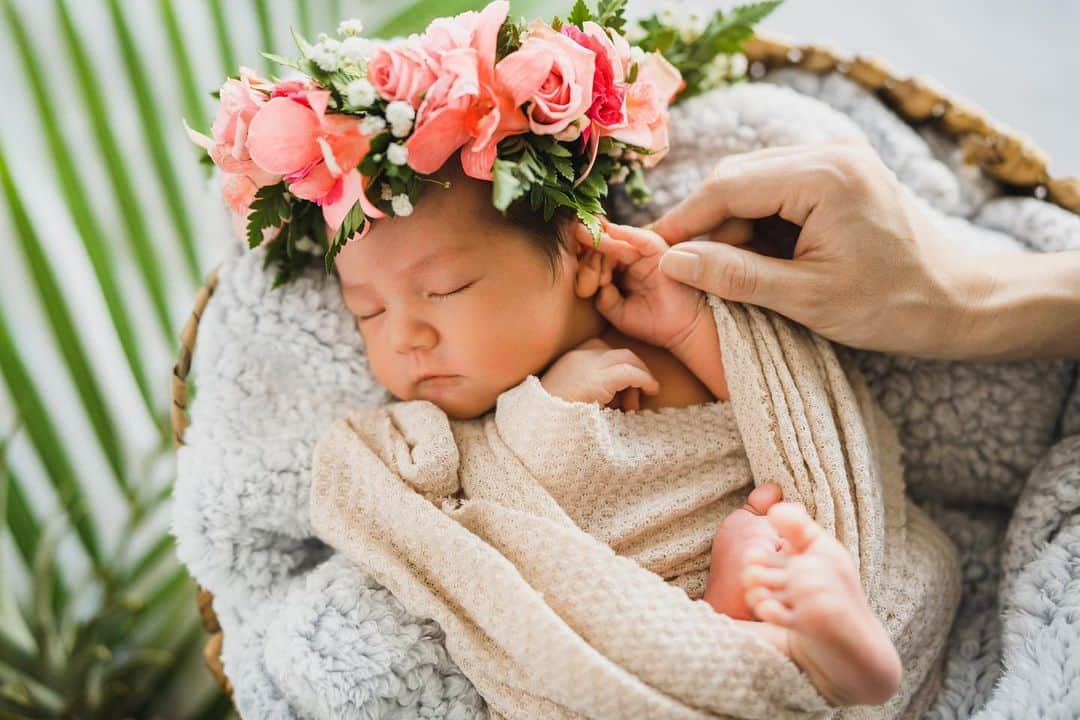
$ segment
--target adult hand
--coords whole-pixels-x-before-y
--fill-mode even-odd
[[[944,358],[1006,358],[1051,355],[1080,356],[1080,253],[1003,253],[975,258],[949,242],[919,208],[914,198],[863,139],[765,149],[724,158],[700,188],[649,226],[671,245],[659,264],[666,275],[724,298],[768,307],[838,342],[867,349]],[[769,242],[760,229],[779,225],[790,227],[787,251]],[[708,241],[688,241],[705,233]]]

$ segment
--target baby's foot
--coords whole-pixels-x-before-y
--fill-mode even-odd
[[[703,598],[717,611],[736,619],[757,620],[746,600],[746,589],[742,580],[742,573],[746,566],[746,555],[749,550],[759,548],[768,553],[780,552],[783,546],[782,539],[766,516],[767,510],[782,499],[782,489],[776,483],[764,483],[750,493],[744,506],[732,512],[723,519],[714,535],[711,553],[709,574]]]
[[[892,697],[899,688],[902,666],[897,652],[884,628],[868,607],[853,563],[846,549],[808,516],[802,505],[782,501],[770,507],[767,516],[787,544],[784,553],[766,553],[756,549],[748,551],[748,564],[743,573],[747,603],[761,620],[787,628],[789,655],[808,675],[825,697],[837,705],[880,704]]]

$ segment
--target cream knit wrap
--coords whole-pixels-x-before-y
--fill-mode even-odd
[[[485,698],[492,718],[700,718],[919,717],[938,689],[941,655],[961,593],[960,565],[955,548],[922,511],[905,499],[898,439],[855,371],[841,361],[829,343],[778,315],[711,297],[732,401],[656,411],[624,412],[552,397],[533,375],[500,396],[495,411],[472,421],[452,421],[429,401],[413,401],[357,410],[325,429],[314,450],[310,515],[315,533],[390,590],[409,611],[438,621],[450,655]],[[851,552],[870,603],[898,648],[905,669],[901,690],[887,705],[837,709],[828,703],[795,664],[769,644],[701,601],[713,534],[721,519],[743,503],[753,485],[777,481],[787,500],[798,501]]]

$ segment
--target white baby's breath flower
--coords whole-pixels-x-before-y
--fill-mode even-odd
[[[359,78],[349,82],[345,89],[346,97],[349,104],[355,108],[366,108],[371,106],[376,100],[376,91],[372,83],[365,78]]]
[[[373,135],[385,129],[387,123],[383,117],[376,115],[370,115],[362,118],[360,125],[360,132],[366,135]]]
[[[631,47],[629,55],[631,61],[637,63],[641,62],[645,58],[646,54],[644,50],[639,46],[635,45]]]
[[[393,196],[393,192],[392,188],[389,183],[382,182],[380,185],[380,196],[382,200],[390,201]]]
[[[344,36],[357,36],[361,34],[364,26],[362,21],[356,18],[352,18],[341,21],[338,27],[338,33]]]
[[[415,115],[415,111],[409,103],[402,100],[396,100],[389,103],[386,108],[385,113],[386,118],[390,125],[392,134],[396,137],[404,137],[409,134],[412,128],[412,122]]]
[[[391,204],[395,216],[409,216],[413,211],[413,206],[407,194],[399,194],[392,197]]]
[[[415,112],[410,104],[402,100],[396,100],[388,103],[385,113],[387,121],[392,125],[397,124],[401,124],[411,121],[415,116]]]
[[[314,45],[311,52],[311,58],[320,68],[326,72],[333,72],[339,69],[341,64],[341,59],[339,54],[340,44],[338,41],[331,38],[324,38]]]
[[[402,165],[406,164],[408,157],[408,150],[403,144],[397,143],[392,143],[387,147],[386,154],[389,162],[396,165]]]
[[[730,56],[730,62],[729,77],[734,78],[739,78],[744,77],[748,69],[748,59],[743,53],[736,53]]]
[[[348,36],[341,43],[339,55],[346,62],[357,63],[362,61],[369,57],[373,50],[371,42],[364,38],[353,36]]]

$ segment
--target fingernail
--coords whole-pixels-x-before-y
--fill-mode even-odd
[[[677,250],[669,250],[661,257],[660,268],[665,274],[674,279],[683,282],[695,282],[700,278],[701,270],[701,260],[698,255]]]

